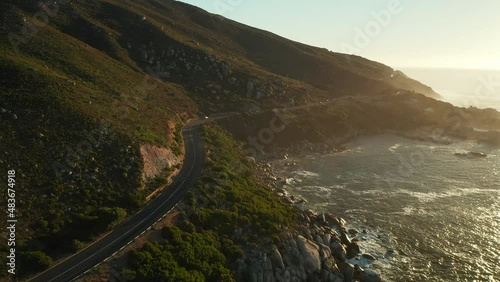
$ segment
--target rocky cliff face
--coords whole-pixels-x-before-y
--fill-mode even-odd
[[[146,44],[131,40],[125,44],[131,55],[141,66],[145,66],[147,71],[164,80],[186,85],[197,98],[198,102],[203,103],[205,112],[214,112],[228,110],[244,110],[244,105],[250,101],[271,107],[265,103],[271,101],[280,105],[292,105],[297,102],[302,103],[315,100],[310,93],[322,91],[309,86],[299,85],[288,79],[266,73],[259,73],[251,74],[239,66],[238,59],[234,57],[226,57],[213,54],[197,48],[200,43],[194,42],[195,47],[178,42],[167,36],[162,40],[152,41]]]
[[[345,221],[341,218],[337,218],[329,214],[316,214],[311,211],[303,211],[301,215],[301,226],[295,230],[286,231],[286,238],[276,245],[272,245],[256,250],[252,250],[246,253],[245,257],[238,262],[237,281],[262,282],[298,282],[302,281],[329,282],[349,282],[353,281],[368,282],[382,282],[381,276],[370,269],[364,269],[349,262],[361,258],[372,260],[377,259],[369,254],[362,254],[360,250],[360,243],[359,239],[363,234],[356,230],[346,230]]]
[[[143,181],[151,179],[158,176],[167,168],[172,167],[176,165],[181,163],[183,157],[175,155],[170,148],[160,147],[148,144],[143,144],[140,148],[141,155],[143,159],[143,172],[142,170]]]

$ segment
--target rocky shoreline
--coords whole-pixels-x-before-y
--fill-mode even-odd
[[[384,281],[380,274],[367,267],[364,269],[360,266],[371,265],[377,258],[371,254],[362,252],[360,247],[369,235],[367,230],[359,230],[346,228],[346,221],[340,217],[327,213],[319,214],[312,210],[305,210],[303,204],[308,202],[300,196],[291,194],[284,188],[294,180],[294,176],[276,175],[271,164],[279,162],[283,166],[293,166],[297,165],[295,158],[337,153],[347,150],[346,144],[360,137],[371,135],[366,132],[352,130],[342,138],[331,138],[323,142],[312,143],[307,140],[303,140],[287,147],[274,147],[267,153],[259,155],[256,160],[252,158],[257,164],[260,180],[272,191],[286,202],[297,207],[299,214],[299,225],[286,231],[283,240],[278,244],[269,244],[262,248],[246,252],[243,260],[238,263],[238,281],[264,282],[271,281],[285,282],[292,281],[330,281],[339,282],[343,281],[374,282]],[[451,136],[441,140],[398,132],[380,132],[380,134],[391,134],[415,140],[449,144],[453,142]]]
[[[368,268],[364,269],[353,262],[358,261],[368,263],[377,260],[373,255],[361,252],[360,246],[367,235],[367,230],[360,231],[346,228],[346,220],[328,213],[317,213],[311,210],[298,209],[299,215],[295,226],[284,231],[282,236],[273,241],[245,252],[244,257],[237,262],[237,281],[264,282],[299,282],[303,281],[332,282],[349,282],[353,281],[366,282],[379,282],[384,280],[379,274]],[[288,203],[296,205],[303,200],[287,193],[280,184],[285,180],[276,176],[268,162],[259,162],[257,165],[261,181],[278,196]]]
[[[374,255],[361,252],[365,240],[373,235],[369,230],[360,231],[348,228],[345,220],[338,216],[327,213],[318,213],[312,210],[303,209],[307,201],[300,196],[290,194],[285,187],[300,178],[293,175],[277,175],[273,170],[273,164],[277,163],[281,166],[294,166],[298,164],[295,158],[310,157],[343,152],[348,149],[343,145],[357,138],[368,135],[362,132],[358,132],[341,141],[333,139],[323,142],[314,143],[304,140],[287,147],[277,147],[264,154],[258,156],[256,161],[261,180],[265,185],[284,201],[298,208],[299,216],[298,225],[285,231],[285,235],[279,243],[266,245],[261,248],[245,253],[244,260],[238,264],[238,281],[284,281],[331,281],[338,282],[345,281],[372,282],[385,281],[380,274],[371,269],[370,265],[378,259]],[[395,132],[383,132],[389,134],[414,140],[448,145],[462,139],[450,136],[435,138],[431,135]],[[489,155],[479,152],[472,151],[463,153],[455,153],[455,156],[467,158],[485,158]],[[386,252],[389,257],[398,253],[391,249]]]

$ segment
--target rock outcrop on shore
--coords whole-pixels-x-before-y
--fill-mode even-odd
[[[345,221],[330,214],[316,214],[310,210],[301,212],[300,217],[301,226],[286,232],[284,238],[274,244],[246,252],[245,256],[238,262],[237,275],[237,281],[262,282],[299,282],[303,281],[328,282],[348,282],[352,281],[369,282],[382,282],[382,277],[371,269],[364,270],[360,266],[351,264],[348,259],[362,256],[375,259],[371,254],[361,254],[357,240],[351,238],[349,233],[345,227]]]

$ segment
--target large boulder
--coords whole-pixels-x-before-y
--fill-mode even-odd
[[[325,244],[325,243],[322,238],[321,236],[317,235],[315,235],[314,238],[315,240],[314,241],[318,244]],[[328,244],[327,242],[326,244]]]
[[[353,281],[354,271],[354,266],[351,264],[347,262],[341,262],[343,263],[339,264],[339,268],[341,272],[344,276],[344,281],[347,282],[351,282]]]
[[[253,265],[249,268],[248,273],[249,281],[252,282],[263,282],[264,276],[264,272],[263,268],[259,265],[255,264],[256,265]]]
[[[305,270],[309,273],[318,272],[321,270],[321,263],[319,251],[319,246],[314,243],[309,241],[302,236],[299,235],[296,240],[298,248],[304,259],[304,266]]]
[[[352,241],[347,247],[347,258],[350,259],[356,257],[361,252],[358,244],[356,241]]]
[[[380,275],[372,270],[370,269],[365,269],[365,270],[357,274],[356,277],[360,282],[381,282],[383,281]]]
[[[325,214],[326,213],[321,213],[323,214],[318,215],[317,220],[318,223],[325,226],[328,226],[329,223],[326,218],[327,218]]]
[[[332,215],[333,214],[328,213],[324,213],[323,215],[326,222],[328,222],[328,225],[332,226],[336,226],[339,227],[340,225],[339,219]]]
[[[330,274],[326,269],[322,269],[321,272],[321,276],[320,274],[321,280],[322,281],[328,281],[329,275]]]
[[[300,252],[297,246],[291,245],[289,252],[286,257],[285,260],[287,262],[287,266],[288,265],[298,266],[301,265],[303,261],[303,257]]]
[[[318,244],[320,248],[320,257],[321,261],[327,260],[326,259],[331,257],[332,253],[330,248],[327,246],[323,244]]]
[[[264,282],[275,282],[276,280],[274,276],[274,272],[273,274],[272,270],[267,270],[264,272],[263,281]]]
[[[329,245],[331,241],[331,235],[329,233],[325,233],[322,238],[323,241],[325,245]]]
[[[274,282],[275,280],[273,269],[273,265],[271,261],[268,257],[264,255],[262,264],[263,266],[264,275],[263,276],[263,282]]]
[[[360,233],[359,230],[355,229],[356,228],[352,228],[348,230],[348,232],[351,236],[355,236],[359,234]]]
[[[283,275],[283,280],[286,281],[291,281],[291,275],[288,269],[286,269]]]
[[[336,229],[330,228],[332,229],[329,229],[330,234],[332,235],[332,239],[335,238],[339,238],[340,241],[340,236]]]
[[[340,234],[341,241],[344,245],[349,246],[351,242],[351,241],[348,235],[346,230],[344,228],[340,230],[341,232],[341,236]]]
[[[346,261],[347,257],[346,256],[346,251],[344,247],[340,242],[336,241],[332,241],[330,245],[331,250],[333,254],[333,255],[337,261],[342,262]]]
[[[373,261],[377,259],[372,255],[368,253],[364,253],[366,254],[362,254],[362,257],[368,260],[373,260]]]
[[[278,249],[275,245],[273,245],[270,251],[269,256],[270,261],[271,261],[274,268],[278,268],[282,270],[285,268],[282,256]]]
[[[329,258],[323,262],[323,269],[325,269],[329,271],[329,272],[340,273],[340,272],[333,258]]]
[[[334,273],[330,273],[328,282],[344,282],[343,276],[340,276]]]

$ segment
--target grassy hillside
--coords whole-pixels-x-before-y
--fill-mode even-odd
[[[94,48],[50,24],[40,30],[25,43],[18,46],[17,53],[8,40],[9,32],[22,30],[23,17],[29,15],[29,11],[2,2],[2,15],[8,17],[0,38],[0,164],[2,170],[15,169],[18,177],[17,215],[19,220],[17,243],[19,260],[18,269],[20,274],[39,271],[63,254],[76,251],[98,234],[108,229],[141,206],[145,195],[139,190],[142,185],[142,158],[139,151],[139,144],[147,143],[170,147],[178,147],[182,145],[173,138],[175,128],[168,128],[168,122],[181,123],[196,113],[197,108],[182,86],[161,81],[143,71],[129,60],[128,63]]]
[[[358,57],[348,56],[294,42],[205,12],[197,8],[175,1],[155,1],[81,0],[50,2],[5,0],[0,3],[0,164],[2,171],[16,169],[19,183],[17,214],[19,218],[18,240],[20,273],[25,274],[39,271],[65,255],[79,249],[138,209],[144,202],[143,160],[140,151],[140,145],[150,144],[168,148],[181,155],[180,128],[187,120],[201,114],[224,111],[245,110],[259,106],[268,109],[289,105],[305,104],[343,95],[370,95],[401,88],[434,96],[432,90],[381,64]]]
[[[163,80],[184,85],[206,111],[228,110],[252,102],[271,107],[291,103],[302,103],[342,95],[379,93],[388,89],[399,88],[433,96],[437,95],[431,89],[382,64],[359,57],[341,54],[291,41],[268,32],[246,26],[180,2],[172,1],[73,1],[69,4],[59,5],[59,12],[50,19],[50,25],[135,70],[140,69],[152,73]],[[28,21],[30,14],[41,10],[29,1],[22,5]]]

